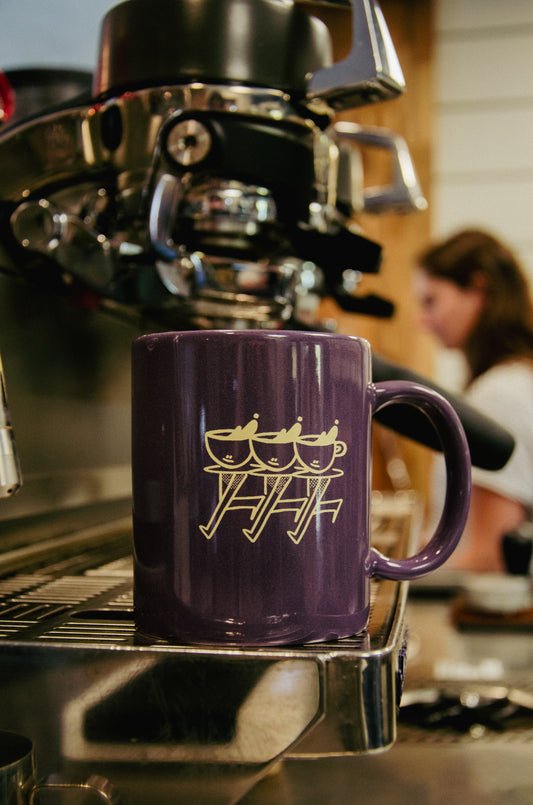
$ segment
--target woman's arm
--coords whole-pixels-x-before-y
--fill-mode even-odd
[[[447,563],[447,567],[455,569],[488,572],[501,572],[505,571],[501,549],[501,541],[504,534],[520,525],[526,518],[526,509],[524,505],[485,488],[475,485],[472,489],[471,507],[466,528],[458,548]]]

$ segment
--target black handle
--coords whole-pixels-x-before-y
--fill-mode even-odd
[[[532,562],[533,554],[533,523],[526,522],[514,530],[503,535],[501,542],[502,555],[507,573],[514,575],[533,575],[533,566]]]
[[[395,309],[394,304],[389,300],[376,294],[369,294],[362,296],[357,296],[337,290],[333,294],[334,299],[342,310],[348,312],[371,316],[377,318],[383,318],[387,319],[393,316]]]
[[[460,395],[452,394],[426,378],[410,370],[388,361],[380,356],[372,355],[373,381],[378,382],[389,380],[407,380],[424,385],[442,394],[452,405],[459,417],[465,431],[471,454],[472,464],[483,469],[498,470],[504,466],[512,454],[515,444],[514,437],[502,426],[473,407]],[[385,408],[376,415],[375,419],[395,431],[435,450],[441,450],[441,445],[437,433],[427,418],[414,408],[400,404],[391,409]]]

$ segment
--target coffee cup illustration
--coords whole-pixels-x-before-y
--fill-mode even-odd
[[[288,470],[294,462],[296,456],[295,449],[295,442],[301,432],[301,425],[299,421],[288,430],[284,428],[279,431],[256,433],[252,438],[252,450],[254,457],[261,468],[270,472],[283,472]]]
[[[241,468],[249,462],[252,456],[251,439],[257,427],[257,418],[255,417],[243,427],[239,426],[229,429],[217,429],[209,431],[205,434],[205,444],[207,451],[216,464],[227,469],[236,469]]]
[[[296,452],[299,460],[306,470],[313,473],[325,473],[331,468],[336,458],[342,456],[346,453],[347,447],[346,443],[337,439],[338,433],[337,425],[334,425],[327,434],[324,430],[321,434],[312,434],[300,436],[296,441]]]

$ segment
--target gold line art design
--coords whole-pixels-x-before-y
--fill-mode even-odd
[[[295,544],[299,544],[314,519],[320,515],[329,514],[334,524],[343,503],[343,498],[326,499],[326,493],[333,479],[343,476],[343,471],[334,466],[335,460],[348,452],[346,443],[338,439],[338,419],[330,429],[319,434],[302,434],[302,416],[290,428],[277,431],[258,432],[260,415],[255,415],[246,425],[232,428],[211,430],[205,434],[205,447],[214,464],[204,467],[204,471],[218,476],[218,501],[207,524],[198,526],[205,539],[212,539],[223,520],[233,511],[246,509],[249,513],[249,526],[241,529],[247,540],[254,544],[273,517],[284,512],[293,513],[294,527],[287,529],[286,534]],[[300,485],[296,494],[291,495],[291,484],[294,488],[296,480],[305,482],[305,495]],[[258,479],[262,479],[262,489],[258,483]]]

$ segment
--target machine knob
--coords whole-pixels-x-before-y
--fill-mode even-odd
[[[210,153],[212,140],[209,130],[199,121],[195,119],[187,119],[178,122],[169,132],[167,136],[166,144],[169,155],[181,166],[186,167],[194,165],[202,161]]]

